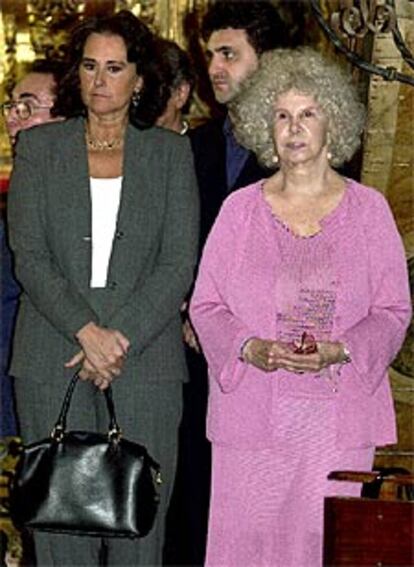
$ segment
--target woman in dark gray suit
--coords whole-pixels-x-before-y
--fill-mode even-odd
[[[81,23],[72,34],[68,52],[68,71],[60,86],[55,110],[69,119],[23,132],[17,146],[10,191],[9,212],[11,243],[15,253],[17,275],[23,289],[15,337],[12,372],[16,379],[17,401],[23,439],[26,443],[47,436],[55,419],[69,378],[76,367],[85,383],[78,386],[70,418],[77,429],[106,429],[107,421],[99,391],[112,383],[119,420],[125,436],[143,443],[162,467],[163,482],[158,521],[150,534],[142,540],[109,540],[106,544],[106,565],[160,565],[165,515],[175,468],[177,433],[181,410],[181,381],[186,378],[179,309],[193,277],[198,231],[198,203],[191,153],[186,139],[160,128],[149,128],[155,121],[163,94],[150,67],[153,38],[149,29],[126,10],[108,18],[92,18]],[[102,542],[94,538],[54,535],[35,535],[38,566],[98,565],[102,558]]]

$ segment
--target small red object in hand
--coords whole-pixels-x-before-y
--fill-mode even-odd
[[[318,350],[316,341],[313,335],[304,331],[300,340],[293,343],[293,352],[296,354],[310,354],[314,353]]]

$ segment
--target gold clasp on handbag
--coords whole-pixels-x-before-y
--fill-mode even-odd
[[[113,441],[117,443],[121,440],[122,434],[122,430],[118,427],[114,427],[108,431],[108,439],[110,442],[114,442]]]
[[[60,442],[63,440],[65,431],[63,427],[59,425],[58,425],[54,427],[51,432],[51,438],[56,441],[59,442]]]

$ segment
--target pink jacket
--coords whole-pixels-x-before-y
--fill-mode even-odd
[[[277,334],[274,293],[279,259],[277,241],[279,228],[262,194],[262,181],[230,194],[223,205],[205,246],[190,307],[190,315],[209,365],[210,387],[207,428],[209,439],[216,443],[248,448],[263,448],[272,445],[275,399],[283,395],[296,396],[311,375],[296,376],[280,370],[267,374],[239,360],[240,346],[248,337],[274,338]],[[408,279],[403,246],[387,202],[379,192],[349,180],[343,199],[335,211],[322,220],[322,231],[315,238],[327,238],[338,283],[332,340],[342,340],[351,352],[352,362],[341,368],[338,390],[332,397],[336,412],[338,443],[348,447],[363,447],[396,442],[395,419],[387,369],[402,344],[411,313]]]

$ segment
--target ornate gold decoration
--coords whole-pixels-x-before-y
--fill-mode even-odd
[[[185,26],[186,18],[192,14],[202,14],[208,5],[210,0],[115,0],[115,10],[128,9],[143,20],[154,31],[166,38],[171,39],[179,43],[182,47],[186,47],[186,35]]]
[[[84,13],[86,1],[78,0],[29,0],[27,3],[27,18],[29,26],[30,37],[36,56],[41,57],[46,56],[52,58],[61,55],[62,46],[65,42],[68,27],[81,17]]]
[[[124,9],[129,10],[144,21],[146,24],[154,30],[156,29],[156,14],[157,10],[156,6],[157,4],[156,0],[116,0],[115,7],[115,12]]]
[[[3,100],[8,97],[15,83],[17,72],[17,63],[16,59],[17,45],[16,41],[17,35],[16,17],[12,14],[3,15],[2,35],[4,40],[3,53],[0,52],[1,75],[3,79],[0,85],[0,93]],[[11,150],[8,137],[6,132],[4,123],[0,121],[0,177],[3,173],[8,175],[10,168]]]
[[[23,553],[21,535],[10,519],[8,511],[9,507],[10,487],[15,474],[16,465],[18,460],[20,445],[21,447],[21,439],[17,437],[6,437],[0,439],[0,532],[2,536],[7,538],[7,555],[6,564],[11,567],[20,565]]]
[[[16,37],[17,33],[16,20],[13,14],[4,15],[3,22],[3,29],[5,45],[4,82],[4,89],[6,93],[10,92],[14,85],[16,74],[17,65],[16,56]]]

